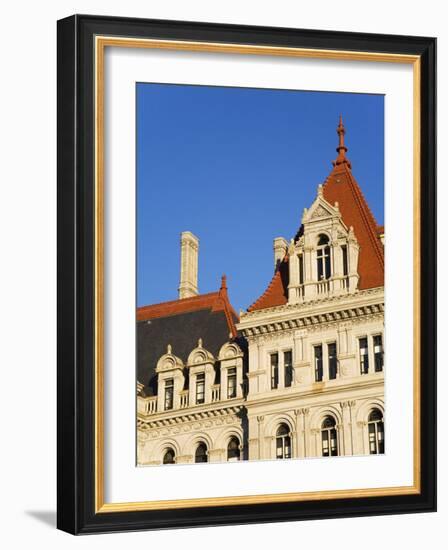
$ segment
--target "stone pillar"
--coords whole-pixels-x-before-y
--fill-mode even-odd
[[[284,388],[285,386],[285,382],[284,361],[284,352],[279,350],[278,355],[278,387],[280,388]]]
[[[328,346],[325,342],[322,345],[322,351],[323,371],[323,381],[328,381],[329,379],[329,369],[328,350]]]
[[[338,331],[338,345],[339,343],[338,356],[339,376],[343,378],[354,377],[359,374],[359,365],[357,359],[357,350],[353,348],[355,343],[352,332],[352,326],[351,322],[347,322],[340,325]]]
[[[258,376],[257,372],[259,368],[258,360],[259,360],[258,344],[254,339],[250,338],[248,344],[249,342],[249,347],[248,351],[249,357],[249,371],[247,377],[249,382],[248,395],[252,396],[254,394],[258,393]]]
[[[321,431],[319,428],[315,428],[310,431],[310,441],[311,443],[310,452],[309,456],[314,457],[318,457],[322,456],[321,441],[320,439],[321,435]]]
[[[295,410],[296,418],[296,435],[295,456],[299,458],[303,458],[310,455],[308,450],[309,444],[307,433],[307,418],[309,415],[309,408],[302,408]]]
[[[198,258],[199,240],[193,233],[186,231],[181,233],[181,263],[179,293],[179,299],[195,296],[198,294]]]
[[[349,230],[348,243],[348,249],[349,277],[349,286],[350,292],[354,292],[357,288],[359,279],[358,269],[359,245],[356,239],[354,233],[352,225]]]
[[[224,449],[209,449],[208,452],[208,458],[210,463],[214,463],[227,461],[226,460],[226,450]]]
[[[288,243],[286,239],[282,237],[278,237],[273,240],[274,259],[274,267],[276,268],[278,264],[282,261],[287,251],[288,245]]]
[[[350,401],[340,402],[342,412],[341,439],[341,443],[343,443],[343,447],[341,450],[340,454],[345,456],[349,456],[353,454],[353,449],[351,427],[350,409],[351,403]]]
[[[369,334],[365,337],[367,337],[368,347],[368,362],[369,360],[368,367],[369,367],[368,372],[370,374],[374,373],[375,369],[374,364],[374,352],[373,337]]]
[[[181,464],[194,463],[194,459],[193,455],[178,455],[176,458],[176,464]]]
[[[258,379],[258,392],[261,393],[268,391],[270,388],[270,364],[265,355],[263,343],[259,342],[257,346],[258,350],[258,369],[259,374]]]
[[[355,440],[356,444],[354,452],[356,454],[369,454],[369,445],[367,429],[367,425],[368,425],[367,421],[358,421],[356,427],[357,432],[357,436]]]
[[[258,417],[250,415],[247,417],[248,425],[248,431],[249,437],[247,441],[248,446],[247,451],[247,458],[250,460],[257,460],[260,458],[259,445],[259,424]]]
[[[333,265],[333,289],[336,294],[340,293],[344,290],[342,284],[343,274],[343,270],[342,249],[339,243],[335,242],[332,247]]]
[[[257,421],[258,425],[257,429],[258,435],[258,458],[261,459],[265,458],[266,456],[264,449],[264,416],[257,416]]]

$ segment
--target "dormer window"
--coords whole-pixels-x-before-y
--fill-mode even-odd
[[[331,276],[331,259],[330,254],[329,237],[326,235],[322,234],[318,236],[317,251],[317,271],[318,281],[329,279]]]

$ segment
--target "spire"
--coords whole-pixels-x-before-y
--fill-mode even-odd
[[[350,169],[351,167],[351,163],[346,157],[347,148],[344,141],[345,132],[345,128],[343,124],[342,115],[340,115],[339,120],[339,124],[337,128],[337,133],[339,137],[339,144],[336,150],[338,152],[338,156],[335,161],[332,162],[334,166],[343,164],[347,164]]]
[[[220,291],[222,291],[226,292],[227,290],[227,278],[225,274],[221,276],[221,284]]]
[[[226,275],[222,275],[221,280],[221,285],[219,291],[219,296],[222,298],[227,299],[227,279]]]

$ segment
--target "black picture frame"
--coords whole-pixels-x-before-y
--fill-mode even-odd
[[[58,21],[58,128],[58,386],[57,414],[58,420],[57,527],[72,534],[238,524],[436,511],[436,101],[436,38],[261,27],[79,15]],[[151,510],[119,511],[97,513],[95,509],[95,447],[94,308],[95,215],[94,78],[94,40],[97,35],[286,47],[364,52],[375,52],[419,56],[421,65],[421,135],[420,213],[421,221],[421,305],[420,328],[421,390],[420,425],[421,489],[419,494],[306,501]]]

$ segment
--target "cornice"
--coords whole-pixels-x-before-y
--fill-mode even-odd
[[[330,297],[301,304],[288,304],[272,308],[245,313],[241,316],[241,320],[237,327],[246,338],[282,331],[309,328],[326,323],[345,322],[358,317],[371,315],[384,316],[384,287],[380,288],[357,292],[356,294]]]
[[[384,390],[384,373],[376,373],[371,376],[367,374],[361,381],[359,376],[355,378],[345,379],[341,379],[334,381],[317,383],[320,385],[318,392],[315,384],[308,385],[302,388],[299,386],[294,386],[286,390],[284,389],[279,391],[278,395],[273,395],[275,390],[252,399],[251,400],[249,395],[246,399],[245,405],[249,414],[251,408],[255,408],[259,405],[263,405],[279,403],[283,404],[291,401],[297,405],[297,399],[308,399],[325,396],[331,396],[335,394],[339,394],[343,391],[356,391],[360,389],[365,390],[379,387]]]
[[[231,402],[221,402],[204,407],[190,407],[183,409],[176,409],[165,412],[147,415],[140,413],[137,414],[137,424],[140,429],[144,429],[169,426],[191,422],[196,422],[235,414],[239,413],[244,405],[245,400],[240,398]]]

